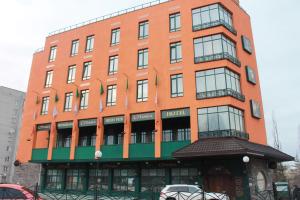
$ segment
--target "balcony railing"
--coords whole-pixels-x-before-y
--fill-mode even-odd
[[[211,98],[221,97],[230,96],[235,98],[241,101],[245,102],[245,96],[242,94],[238,92],[228,88],[226,89],[218,90],[203,92],[198,92],[196,95],[197,100],[199,100]]]
[[[201,63],[205,62],[214,61],[225,59],[226,59],[230,61],[240,67],[241,66],[241,62],[236,58],[232,56],[228,53],[227,52],[223,52],[223,53],[214,54],[206,56],[203,56],[195,57],[194,60],[195,63]]]
[[[194,25],[193,27],[193,31],[196,31],[205,29],[214,27],[219,26],[223,26],[235,35],[237,34],[237,31],[229,24],[225,22],[225,20],[220,19],[220,20],[209,22],[197,25]]]
[[[248,140],[249,140],[249,134],[244,132],[239,131],[231,129],[227,130],[221,130],[211,131],[203,132],[199,132],[199,139],[204,138],[221,137],[237,137],[242,138]]]

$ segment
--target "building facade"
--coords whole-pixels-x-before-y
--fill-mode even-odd
[[[25,93],[23,92],[1,86],[0,87],[0,111],[1,109],[0,116],[0,150],[0,183],[10,183],[13,181],[14,171],[14,164],[17,148],[18,143],[19,131],[21,124],[21,120],[23,108],[23,104],[25,99]]]
[[[99,189],[108,193],[128,192],[138,196],[159,191],[167,184],[180,183],[199,184],[209,191],[225,191],[234,199],[250,199],[249,178],[248,168],[242,160],[242,156],[259,157],[257,153],[249,153],[253,146],[266,147],[266,135],[259,78],[252,32],[249,15],[241,8],[237,0],[191,0],[171,0],[155,2],[87,22],[76,28],[68,28],[51,33],[46,39],[45,47],[34,54],[25,105],[18,157],[20,162],[42,163],[43,167],[40,184],[44,190],[91,192],[98,184]],[[219,154],[200,155],[199,152],[190,157],[182,152],[193,145],[214,140],[219,144],[229,138],[240,145],[244,142],[251,144],[248,151],[230,150],[230,154],[221,148]],[[262,150],[259,155],[265,155],[261,167],[267,169],[268,161],[281,159]],[[261,190],[270,187],[267,173],[257,170],[261,174],[257,180],[261,181]],[[99,160],[95,160],[95,150],[101,150],[102,156]],[[226,177],[224,181],[220,181],[220,177]]]

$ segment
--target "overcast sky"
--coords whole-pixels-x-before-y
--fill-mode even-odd
[[[300,56],[300,29],[299,24],[300,14],[299,10],[300,4],[300,0],[240,0],[243,7],[251,16],[261,82],[267,130],[269,137],[269,142],[272,146],[272,112],[274,112],[278,123],[280,137],[284,151],[294,156],[297,148],[297,133],[300,122],[300,65],[298,59]],[[48,33],[57,29],[106,14],[146,2],[150,2],[147,0],[45,0],[0,0],[0,85],[6,86],[26,92],[33,52],[39,47],[43,47],[45,39]]]

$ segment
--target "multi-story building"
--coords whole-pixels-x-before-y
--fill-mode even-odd
[[[25,93],[23,92],[1,86],[0,87],[0,183],[7,183],[12,182],[13,177],[14,173],[14,164],[17,147],[20,125],[21,127],[21,120],[23,108],[23,104],[25,99]]]
[[[268,167],[274,167],[274,162],[293,159],[289,156],[266,146],[266,135],[258,71],[249,15],[240,6],[237,0],[168,0],[155,2],[102,17],[74,26],[53,32],[46,39],[45,47],[34,54],[26,99],[18,159],[22,162],[42,163],[43,167],[40,184],[44,190],[74,191],[87,192],[98,186],[103,191],[113,194],[128,192],[140,196],[159,191],[167,184],[180,183],[201,184],[208,191],[225,191],[235,199],[249,199],[254,193],[256,185],[261,191],[271,187]],[[101,149],[102,157],[96,161],[94,154]]]

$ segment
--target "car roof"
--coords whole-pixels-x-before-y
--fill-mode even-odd
[[[199,187],[197,185],[193,185],[183,184],[175,184],[171,185],[166,185],[169,187],[174,187],[181,186],[185,186],[190,187],[188,186]]]
[[[22,189],[23,187],[19,185],[15,184],[0,184],[0,187],[10,188],[17,189]]]

